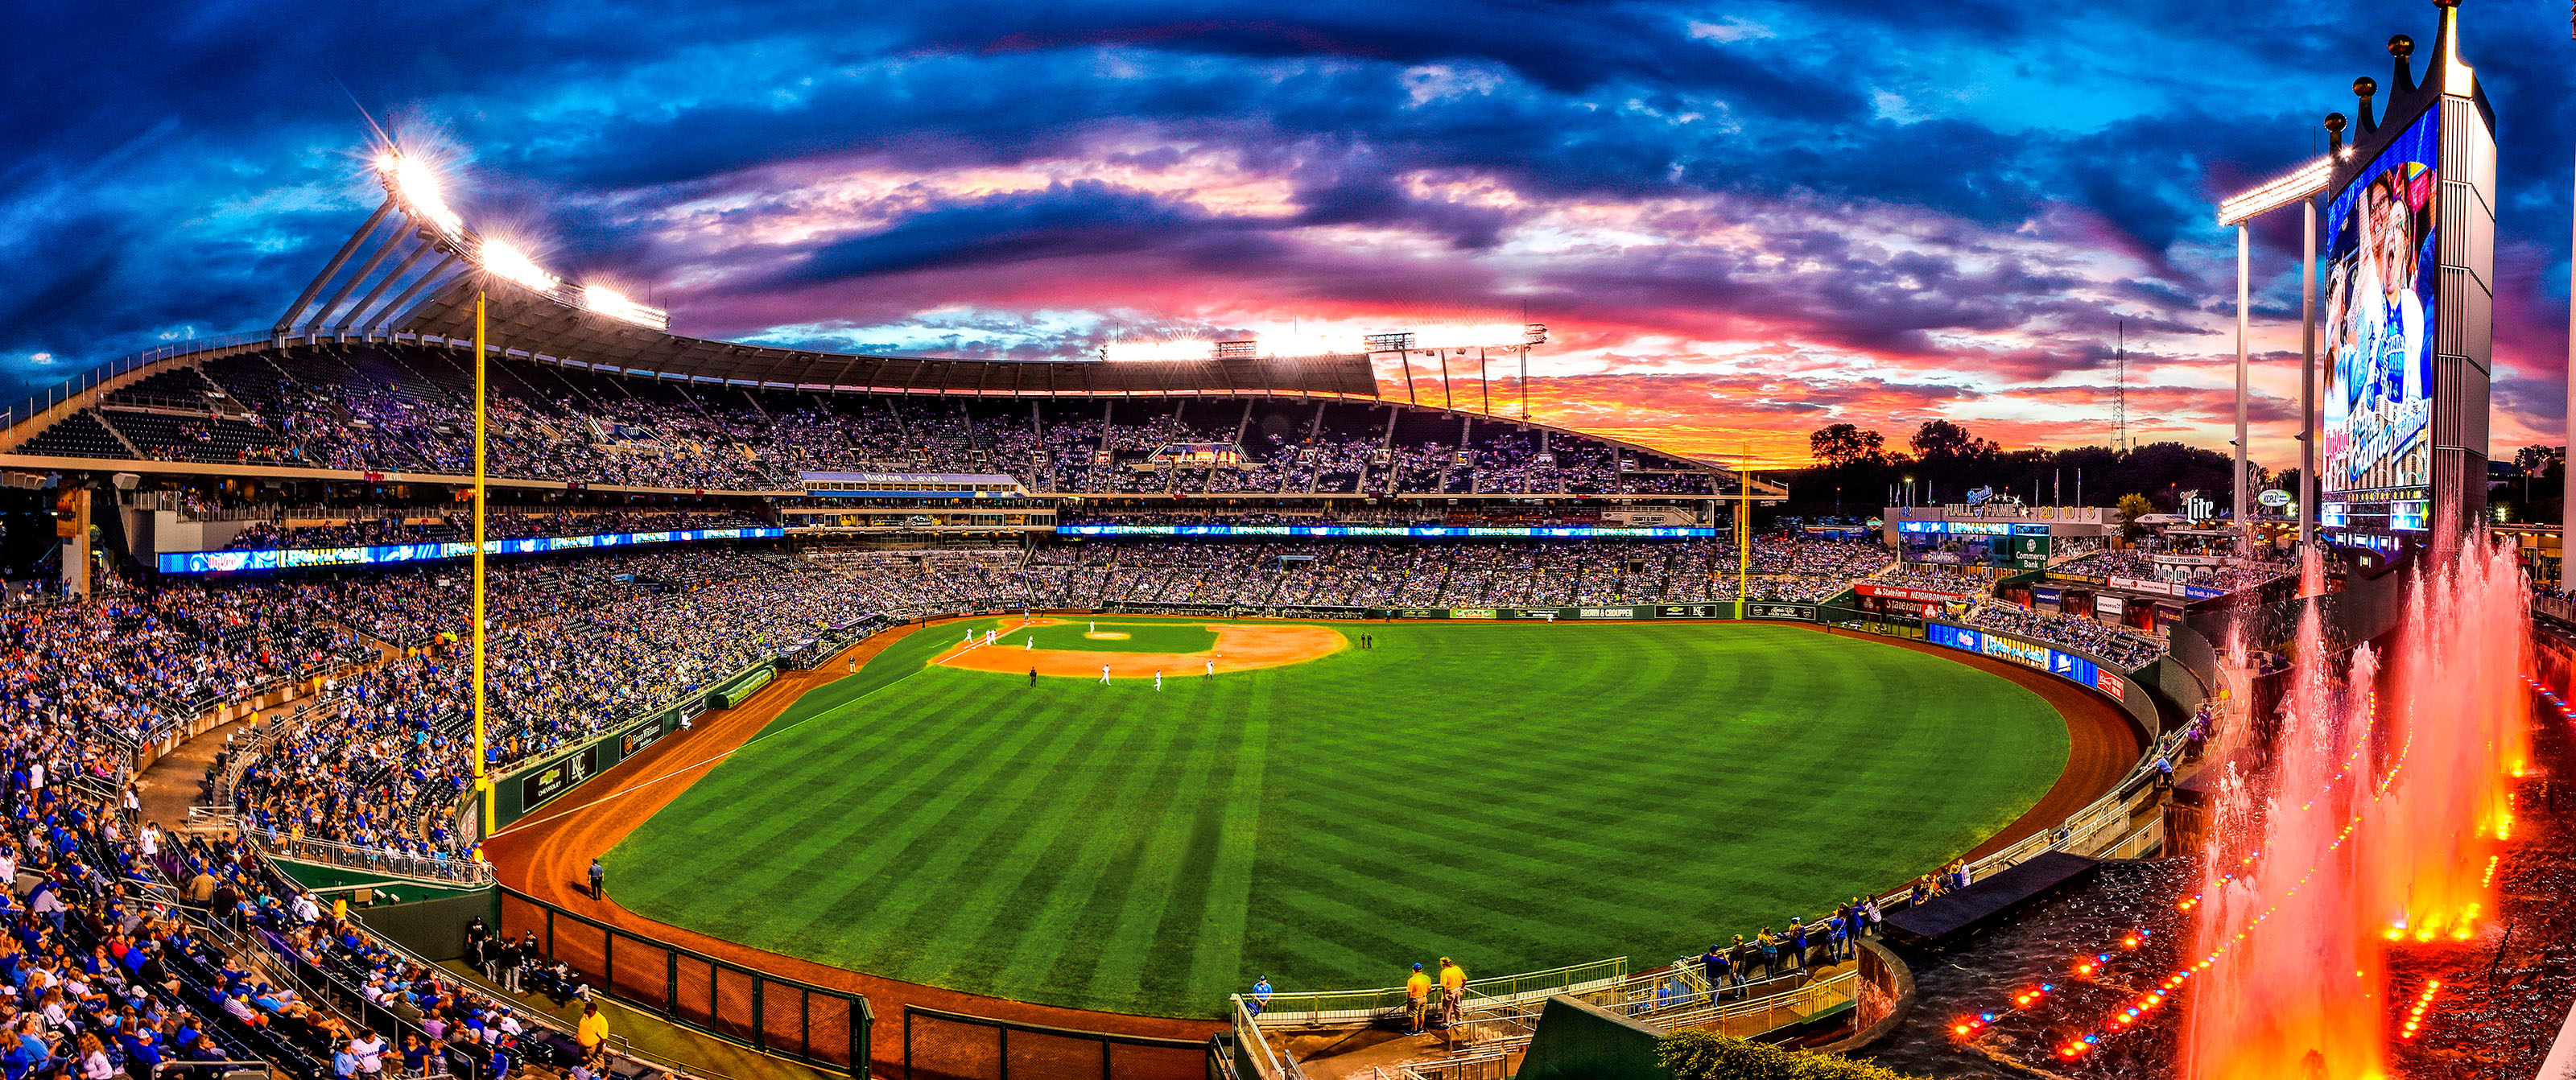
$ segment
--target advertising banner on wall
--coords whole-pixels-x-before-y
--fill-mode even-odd
[[[2102,668],[2090,659],[2040,644],[1988,631],[1934,622],[1927,627],[1927,640],[1939,645],[2000,659],[2052,674],[2100,691],[2118,700],[2125,699],[2125,684],[2119,672]]]
[[[1854,589],[1859,595],[1864,596],[1938,603],[1968,599],[1972,594],[1967,592],[1888,585],[1864,581],[1855,584]]]

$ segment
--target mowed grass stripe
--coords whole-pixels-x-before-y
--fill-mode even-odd
[[[1176,917],[1168,918],[1152,946],[1153,955],[1166,961],[1148,969],[1141,996],[1148,1001],[1178,1000],[1202,986],[1227,984],[1241,968],[1252,893],[1277,687],[1276,681],[1247,681],[1233,684],[1245,700],[1238,703],[1241,728],[1231,789],[1226,794],[1224,819],[1209,851],[1192,850],[1192,859],[1207,859],[1207,881],[1195,898],[1195,923]],[[1170,960],[1187,956],[1186,968]]]
[[[1025,936],[1025,925],[1010,920],[1046,906],[1046,897],[1063,883],[1056,871],[1073,860],[1075,852],[1090,841],[1089,831],[1099,826],[1098,817],[1082,804],[1099,790],[1091,783],[1143,728],[1115,723],[1115,711],[1049,718],[1060,725],[1055,735],[1073,752],[1061,760],[1051,775],[1036,779],[1041,792],[1051,793],[1041,811],[1022,815],[1015,833],[998,833],[981,859],[981,872],[958,878],[954,884],[968,895],[997,898],[988,903],[948,905],[945,924],[919,939],[974,944],[927,960],[917,968],[923,981],[946,985],[956,980],[992,981],[1009,969],[1011,947]],[[1023,707],[1014,719],[1024,724],[1034,720]]]
[[[898,642],[859,673],[808,695],[832,694],[761,751],[737,755],[612,852],[612,883],[656,876],[676,887],[618,891],[642,913],[747,942],[903,978],[1039,1001],[1185,1015],[1213,1015],[1227,993],[1266,973],[1284,990],[1386,985],[1410,962],[1452,954],[1483,975],[1624,955],[1651,964],[1925,870],[2026,808],[2052,781],[2066,754],[2064,725],[2029,691],[1934,656],[1800,629],[1752,625],[1367,624],[1380,647],[1287,668],[1115,687],[922,667],[955,641]],[[771,883],[758,892],[729,886],[730,874]]]
[[[1067,936],[1046,970],[1044,982],[1077,1001],[1099,1001],[1094,981],[1106,953],[1111,949],[1118,924],[1140,879],[1149,872],[1146,861],[1153,838],[1165,828],[1168,815],[1194,810],[1179,799],[1194,786],[1186,775],[1177,783],[1166,771],[1173,761],[1171,751],[1195,745],[1189,724],[1173,724],[1159,728],[1147,766],[1157,772],[1160,780],[1134,795],[1104,822],[1103,838],[1111,848],[1084,905],[1075,916]]]
[[[1133,815],[1162,781],[1156,768],[1131,768],[1089,793],[1077,829],[1068,832],[1050,856],[1071,853],[1062,873],[1051,881],[1035,882],[1012,909],[1023,914],[1018,939],[1009,950],[1006,985],[1035,1000],[1077,1001],[1088,988],[1088,965],[1078,963],[1071,968],[1085,974],[1079,989],[1057,980],[1055,974],[1080,935],[1093,931],[1088,924],[1097,894],[1108,885],[1109,868],[1128,841],[1119,810]],[[1119,758],[1132,762],[1147,757],[1136,748],[1157,745],[1168,732],[1156,724],[1122,722],[1129,714],[1117,698],[1102,693],[1082,708],[1127,736]]]
[[[830,913],[830,923],[816,926],[812,947],[846,950],[873,942],[891,951],[881,953],[881,963],[910,965],[904,958],[918,943],[898,933],[901,914],[920,901],[921,890],[938,879],[923,862],[949,846],[952,836],[994,826],[1022,809],[1018,805],[983,795],[994,780],[1015,777],[1018,757],[1046,733],[1041,727],[991,725],[982,739],[958,740],[944,767],[923,781],[889,785],[868,796],[878,809],[864,833],[818,825],[808,846],[819,858],[837,861],[846,869],[814,880],[799,910]],[[936,699],[944,704],[972,695],[954,689]],[[818,800],[826,814],[829,800]]]
[[[925,806],[965,794],[948,783],[970,768],[989,746],[1007,737],[1008,729],[991,729],[974,741],[945,737],[922,739],[897,760],[869,763],[854,775],[847,766],[870,743],[864,739],[832,747],[817,745],[824,731],[782,740],[748,761],[740,754],[731,762],[745,770],[793,770],[776,783],[809,796],[786,802],[793,812],[778,813],[752,827],[719,832],[701,839],[738,853],[726,868],[753,896],[793,878],[810,886],[807,862],[794,856],[811,853],[819,829],[841,834],[863,833],[878,843],[901,829],[922,827]],[[933,716],[965,700],[963,693],[930,703]],[[884,778],[882,783],[864,784],[867,777]]]
[[[1156,956],[1152,951],[1174,906],[1190,912],[1204,906],[1213,846],[1220,835],[1227,804],[1209,795],[1230,790],[1242,728],[1203,714],[1186,746],[1189,759],[1167,810],[1157,822],[1150,839],[1138,848],[1138,870],[1123,882],[1125,895],[1106,936],[1092,974],[1087,996],[1094,1001],[1117,1001],[1123,1011],[1146,999],[1142,978],[1150,963],[1165,969],[1177,967],[1177,956]]]
[[[802,744],[822,739],[829,730],[819,722],[761,748],[758,754],[738,754],[726,763],[739,775],[759,776],[754,785],[774,797],[739,800],[748,805],[713,815],[714,829],[685,829],[665,842],[660,836],[620,845],[616,854],[640,861],[649,857],[688,859],[695,853],[723,853],[716,877],[743,896],[763,898],[736,914],[735,926],[785,926],[802,922],[818,889],[843,890],[850,878],[833,863],[861,863],[866,846],[886,843],[902,830],[925,827],[930,807],[969,796],[968,789],[945,784],[972,767],[985,748],[1010,734],[1007,728],[989,729],[982,739],[926,738],[910,744],[912,751],[852,772],[846,766],[868,743],[858,739],[830,754]],[[722,766],[682,798],[691,799],[703,788],[716,798],[734,785],[707,786],[727,777]],[[928,715],[939,715],[968,696],[961,690],[950,698],[933,698]],[[741,820],[755,806],[773,810],[756,823]],[[864,833],[859,849],[833,846]],[[888,783],[867,783],[879,777],[898,778]]]
[[[989,891],[983,886],[1009,865],[1008,855],[1026,838],[1038,834],[1044,823],[1078,816],[1072,793],[1081,787],[1080,770],[1067,768],[1068,759],[1089,762],[1092,740],[1070,736],[1062,726],[1038,723],[1023,714],[1018,727],[1032,736],[1019,755],[998,767],[1021,779],[1013,787],[1022,798],[983,800],[981,813],[945,832],[927,832],[889,861],[910,876],[964,890],[970,895]],[[894,934],[902,941],[952,941],[964,936],[949,929],[953,923],[974,917],[966,906],[917,903]],[[922,966],[940,965],[942,958],[925,956]],[[896,918],[902,911],[897,905],[885,917]]]

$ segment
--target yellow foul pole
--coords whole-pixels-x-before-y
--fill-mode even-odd
[[[1739,468],[1739,496],[1736,520],[1736,545],[1738,549],[1737,620],[1743,620],[1749,616],[1750,508],[1752,477],[1749,471]]]
[[[480,798],[482,831],[488,836],[495,820],[494,791],[486,771],[486,566],[485,547],[487,518],[486,497],[486,294],[478,289],[475,308],[474,341],[474,391],[473,521],[471,562],[472,622],[472,742],[474,786]]]

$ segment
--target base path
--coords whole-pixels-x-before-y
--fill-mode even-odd
[[[1149,1017],[1038,1005],[878,977],[741,945],[636,915],[614,902],[617,881],[606,882],[606,901],[586,896],[586,867],[753,737],[804,694],[846,675],[849,661],[864,662],[914,631],[954,619],[880,632],[812,671],[784,673],[742,706],[704,716],[683,737],[666,737],[547,806],[535,816],[487,841],[484,850],[502,884],[560,908],[634,933],[770,974],[868,997],[875,1016],[872,1071],[881,1077],[903,1075],[903,1007],[908,1004],[1038,1025],[1199,1041],[1230,1026],[1222,1021]],[[994,1043],[994,1031],[939,1024],[933,1035],[916,1034],[916,1052],[956,1061]],[[1204,1076],[1204,1059],[1191,1059],[1184,1068],[1132,1068],[1122,1053],[1120,1074],[1187,1080]],[[975,1043],[965,1047],[924,1045],[927,1039]]]
[[[814,671],[786,673],[740,708],[709,714],[684,736],[663,739],[485,844],[502,884],[560,908],[645,936],[779,976],[869,997],[876,1016],[873,1071],[898,1076],[903,1068],[902,1023],[906,1004],[1055,1027],[1200,1040],[1227,1027],[1222,1021],[1164,1018],[1037,1005],[869,975],[734,943],[636,915],[614,902],[617,881],[607,881],[608,900],[591,900],[584,892],[589,859],[608,850],[759,732],[804,694],[845,675],[850,659],[862,663],[920,627],[903,627],[874,636]],[[1885,644],[1925,652],[2004,677],[2035,692],[2065,719],[2070,740],[2069,757],[2059,779],[2027,812],[1968,853],[1978,857],[2055,826],[2117,784],[2143,752],[2143,735],[2123,710],[2069,682],[2031,669],[1924,643],[1862,635]],[[1206,655],[1030,650],[988,645],[948,654],[948,665],[1019,674],[1050,653],[1070,667],[1045,674],[1096,678],[1104,661],[1117,674],[1140,661],[1148,678],[1159,656],[1167,676],[1198,675],[1217,653],[1221,672],[1322,657],[1349,644],[1341,633],[1324,626],[1210,623],[1220,636]],[[916,1051],[952,1062],[993,1046],[993,1032],[938,1025],[916,1033]],[[1204,1074],[1199,1062],[1178,1063],[1186,1054],[1163,1053],[1153,1065],[1121,1059],[1120,1075],[1189,1080]],[[1246,656],[1266,650],[1276,658],[1253,664]],[[1244,631],[1274,631],[1248,639]]]
[[[1018,648],[1010,644],[1009,631],[1068,623],[1063,619],[1038,618],[1011,625],[997,644],[969,646],[933,661],[937,666],[1013,674],[1034,670],[1042,676],[1098,678],[1104,673],[1113,678],[1187,677],[1215,673],[1225,673],[1288,665],[1317,659],[1349,646],[1346,636],[1327,626],[1292,623],[1203,623],[1216,635],[1215,643],[1206,651],[1167,653]],[[1115,631],[1091,635],[1101,640],[1125,640],[1129,635]]]

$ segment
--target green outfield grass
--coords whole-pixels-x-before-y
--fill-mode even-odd
[[[1949,660],[1871,641],[1771,625],[1404,623],[1366,626],[1378,644],[1295,666],[1176,681],[1160,693],[1141,680],[1111,684],[923,667],[962,632],[941,627],[898,642],[854,675],[815,690],[606,856],[610,896],[646,916],[764,948],[883,975],[1037,1002],[1166,1015],[1209,1015],[1263,974],[1283,991],[1397,984],[1404,965],[1451,955],[1480,977],[1626,954],[1643,967],[1909,879],[1962,852],[2030,807],[2061,771],[2070,749],[2063,721],[2031,691]]]

